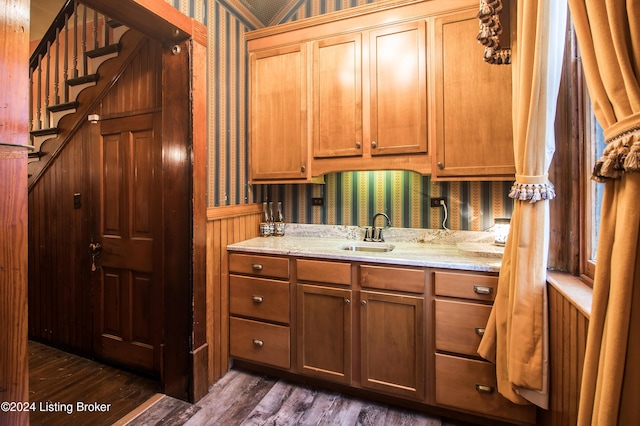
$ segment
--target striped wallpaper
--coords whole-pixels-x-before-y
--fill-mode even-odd
[[[445,197],[448,216],[445,224],[448,228],[458,230],[485,230],[493,225],[494,217],[511,217],[513,202],[508,196],[511,182],[433,182],[430,177],[407,171],[377,171],[373,172],[344,172],[325,175],[325,185],[268,185],[264,194],[265,198],[283,202],[285,221],[296,223],[348,225],[368,225],[376,212],[387,212],[395,227],[430,228],[441,228],[444,220],[444,208],[430,208],[431,197]],[[323,206],[312,206],[313,197],[323,198]]]
[[[254,20],[243,16],[232,7],[232,0],[165,0],[183,13],[207,25],[209,45],[207,62],[209,95],[208,106],[208,201],[209,207],[253,203],[267,198],[283,201],[286,221],[297,223],[352,225],[363,225],[369,223],[374,213],[384,211],[390,216],[395,227],[441,228],[443,219],[443,209],[429,207],[431,197],[446,196],[449,213],[446,224],[450,229],[469,230],[483,230],[491,226],[495,217],[510,217],[513,204],[508,195],[510,182],[432,182],[430,177],[403,171],[353,172],[333,173],[325,176],[325,185],[248,185],[247,119],[248,113],[248,61],[244,33],[255,29]],[[373,0],[292,0],[290,9],[284,12],[280,24],[375,2]],[[324,206],[311,206],[313,197],[323,198]]]

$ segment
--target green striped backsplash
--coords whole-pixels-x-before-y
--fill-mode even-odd
[[[431,197],[446,197],[448,214],[446,227],[457,230],[484,230],[492,226],[495,217],[511,217],[513,202],[508,196],[511,182],[433,182],[430,177],[407,171],[377,171],[373,172],[344,172],[325,175],[325,185],[306,184],[294,185],[269,185],[263,197],[276,201],[283,201],[286,222],[314,224],[351,225],[361,226],[369,223],[376,212],[387,212],[395,227],[430,228],[441,228],[444,217],[444,208],[430,208]],[[323,198],[323,206],[312,206],[313,197]]]

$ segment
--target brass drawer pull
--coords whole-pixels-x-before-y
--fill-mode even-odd
[[[260,348],[264,346],[264,341],[262,340],[257,339],[253,339],[253,341],[252,341],[254,346]]]
[[[478,336],[483,337],[485,333],[485,328],[481,328],[477,327],[475,328],[475,332]]]
[[[256,271],[261,271],[263,269],[263,265],[261,264],[257,264],[255,263],[251,265],[252,269]]]
[[[252,301],[255,303],[262,303],[263,301],[263,297],[261,296],[253,295],[252,297]]]
[[[480,295],[488,295],[492,294],[493,290],[491,287],[483,286],[479,286],[475,285],[473,289],[474,289],[474,292]]]
[[[495,391],[495,388],[491,386],[476,384],[476,390],[479,392],[491,394],[492,393]]]

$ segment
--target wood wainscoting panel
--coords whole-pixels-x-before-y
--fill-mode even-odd
[[[256,204],[234,206],[212,207],[207,210],[206,243],[207,251],[206,284],[206,336],[209,349],[209,385],[213,384],[229,370],[229,329],[228,316],[229,304],[228,279],[229,275],[227,245],[258,236],[261,206]]]
[[[589,320],[588,315],[580,306],[571,299],[571,294],[561,291],[554,285],[549,285],[549,323],[550,345],[550,393],[549,410],[539,410],[541,424],[553,426],[573,425],[577,423],[577,417],[588,327]],[[577,278],[572,277],[572,281],[577,281]]]

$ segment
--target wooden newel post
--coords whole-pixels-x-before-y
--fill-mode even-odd
[[[27,348],[28,316],[27,304],[28,288],[27,280],[28,268],[28,184],[27,165],[29,132],[28,126],[29,58],[29,12],[30,0],[7,0],[0,5],[0,79],[2,86],[0,93],[0,425],[29,425],[29,413],[10,403],[27,402],[29,398],[28,387],[28,352]]]

